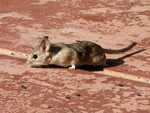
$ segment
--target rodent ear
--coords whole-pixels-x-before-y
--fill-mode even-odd
[[[46,52],[49,51],[50,47],[50,43],[48,39],[48,36],[46,36],[42,37],[42,39],[40,40],[40,44],[39,44],[41,49]]]
[[[45,36],[41,37],[41,38],[39,42],[39,45],[41,45],[42,41],[49,38],[48,36]]]

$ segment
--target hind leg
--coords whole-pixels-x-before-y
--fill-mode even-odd
[[[107,66],[106,61],[106,57],[104,53],[102,56],[98,56],[94,58],[93,59],[93,65],[95,66],[99,66],[103,67]]]

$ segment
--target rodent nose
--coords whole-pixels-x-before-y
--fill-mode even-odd
[[[26,62],[29,66],[30,65],[33,63],[27,60]]]

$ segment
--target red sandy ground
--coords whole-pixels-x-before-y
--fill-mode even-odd
[[[107,55],[107,59],[116,59],[122,57],[120,60],[108,62],[108,69],[134,74],[142,76],[150,77],[150,51],[149,47],[150,43],[150,0],[118,0],[114,1],[102,0],[76,0],[72,1],[68,0],[26,0],[22,1],[16,0],[0,0],[0,48],[7,48],[7,49],[30,53],[37,44],[40,36],[48,35],[51,42],[53,43],[60,42],[69,43],[74,42],[77,40],[88,40],[96,43],[105,48],[115,49],[119,49],[126,46],[135,41],[139,44],[128,52],[117,55]],[[72,112],[83,113],[150,113],[150,85],[142,83],[96,74],[78,69],[76,70],[69,70],[65,68],[32,68],[28,67],[24,60],[22,60],[0,55],[0,113],[68,113]],[[129,55],[127,58],[122,56]]]

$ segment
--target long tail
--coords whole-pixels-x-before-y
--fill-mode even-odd
[[[105,49],[103,47],[103,51],[106,53],[111,54],[117,54],[125,52],[133,48],[137,43],[138,42],[135,42],[131,44],[127,47],[122,49],[117,50]]]

